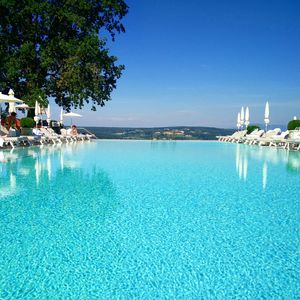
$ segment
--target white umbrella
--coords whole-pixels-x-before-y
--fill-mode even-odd
[[[247,128],[250,123],[249,109],[250,108],[246,107],[245,118],[245,124]]]
[[[10,105],[9,108],[9,112],[15,112],[15,108],[11,104],[18,103],[23,103],[25,102],[21,100],[15,97],[14,98],[14,93],[12,89],[9,90],[9,95],[2,94],[2,92],[0,92],[0,103],[9,103]],[[0,108],[0,114],[1,112],[1,106]],[[0,125],[0,130],[1,128],[1,123]]]
[[[64,115],[62,116],[69,117],[81,117],[83,116],[77,113],[71,112],[69,113],[62,114]]]
[[[24,103],[24,101],[19,99],[15,97],[14,98],[14,93],[10,88],[9,95],[2,94],[0,91],[0,102],[5,103],[5,102],[10,103]]]
[[[241,126],[240,113],[240,111],[237,116],[237,126],[238,130],[239,130]]]
[[[38,101],[36,101],[35,104],[35,116],[38,116],[40,113],[40,107]]]
[[[71,119],[71,126],[73,123],[72,122],[72,118],[75,117],[81,117],[83,116],[77,113],[71,112],[63,114],[64,117],[70,117]]]
[[[29,108],[29,106],[28,105],[24,103],[25,104],[21,104],[15,105],[16,110],[17,109],[24,109],[28,110]]]
[[[34,120],[36,123],[36,127],[37,125],[37,124],[40,119],[39,117],[40,113],[40,107],[38,101],[36,101],[35,104],[35,113]]]
[[[47,120],[48,126],[50,126],[51,118],[51,113],[50,104],[48,104],[47,113]]]
[[[30,107],[26,104],[19,104],[14,106],[16,107],[14,108],[19,109],[27,109]]]
[[[245,116],[244,113],[244,107],[242,107],[241,110],[240,119],[241,127],[243,127],[244,123]]]
[[[9,108],[9,112],[15,112],[15,108],[11,104],[18,103],[24,103],[23,101],[19,99],[14,97],[14,93],[12,89],[9,90],[9,95],[2,94],[0,91],[0,103],[9,103],[10,105]],[[1,105],[0,108],[0,113],[2,113],[1,109]],[[1,123],[0,125],[0,130],[1,128]]]
[[[63,114],[64,116],[63,112],[63,108],[61,108],[60,113],[60,125],[64,124],[63,123]]]
[[[267,132],[267,127],[270,122],[269,117],[269,103],[267,100],[265,107],[264,121],[266,126],[266,130]]]
[[[1,91],[0,94],[0,102],[4,103],[5,102],[11,102],[9,96],[4,94],[3,95]]]

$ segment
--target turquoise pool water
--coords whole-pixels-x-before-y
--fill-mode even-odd
[[[300,153],[252,146],[209,142],[98,141],[59,146],[0,152],[0,299],[299,299],[300,209]]]

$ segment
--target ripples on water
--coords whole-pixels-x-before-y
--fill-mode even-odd
[[[0,299],[36,298],[105,299],[119,298],[130,299],[185,298],[189,299],[210,298],[226,299],[233,298],[240,299],[279,298],[294,299],[299,297],[299,206],[300,153],[268,148],[205,142],[176,142],[101,141],[96,142],[8,151],[0,151],[0,224],[2,231],[0,238]]]

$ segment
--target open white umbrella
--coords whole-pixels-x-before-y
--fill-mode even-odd
[[[15,105],[15,108],[18,109],[23,109],[28,110],[29,108],[30,107],[26,104],[25,103],[21,104]]]
[[[63,114],[64,117],[70,117],[71,119],[71,125],[73,125],[72,120],[73,117],[81,117],[83,116],[77,113],[71,112],[70,112],[68,113]]]
[[[81,117],[83,116],[77,113],[71,112],[68,113],[66,113],[62,116],[69,117]]]
[[[241,127],[243,128],[245,116],[244,113],[244,107],[242,107],[241,110],[240,119]]]
[[[9,95],[2,94],[2,92],[0,92],[0,103],[10,103],[8,104],[15,103],[23,103],[25,102],[19,99],[14,97],[14,93],[12,89],[9,90]],[[10,105],[9,110],[11,112],[15,111],[15,107]],[[1,106],[0,108],[0,113],[1,111]],[[1,129],[1,124],[0,127]]]
[[[15,97],[14,98],[14,93],[12,89],[9,90],[9,95],[2,94],[0,91],[0,102],[5,103],[24,103],[24,101]]]
[[[14,106],[16,107],[14,108],[19,109],[29,109],[29,106],[26,104],[19,104]]]
[[[0,103],[9,103],[10,105],[9,109],[11,113],[12,112],[15,111],[15,110],[14,106],[11,105],[17,103],[21,103],[25,102],[19,99],[14,97],[14,93],[12,89],[9,90],[9,95],[2,94],[0,91]],[[0,108],[0,114],[1,112],[1,106]],[[0,130],[1,128],[1,122],[0,124]],[[1,132],[0,134],[1,136]]]
[[[51,113],[50,104],[48,104],[48,107],[46,112],[47,116],[47,120],[48,126],[50,126],[51,118]]]
[[[248,127],[250,123],[250,122],[249,107],[246,107],[245,118],[245,126]]]
[[[3,95],[1,91],[0,94],[0,102],[9,102],[9,96],[4,94]]]
[[[270,123],[269,114],[269,103],[267,100],[265,107],[264,121],[266,126],[266,132],[267,130],[268,124]]]

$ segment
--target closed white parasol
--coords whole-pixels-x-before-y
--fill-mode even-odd
[[[241,128],[243,128],[245,118],[244,111],[244,107],[241,108],[240,118]]]
[[[36,126],[37,126],[37,122],[38,123],[40,119],[39,115],[41,114],[41,112],[40,106],[37,100],[35,103],[35,114],[34,121],[36,122]]]
[[[248,127],[250,123],[250,122],[249,107],[246,107],[245,116],[245,126]]]
[[[63,114],[63,108],[61,108],[60,113],[60,124],[62,127],[63,123],[63,116],[64,112]]]
[[[267,130],[268,124],[270,123],[269,114],[270,112],[269,107],[269,103],[267,100],[265,107],[264,121],[266,126],[266,132]]]
[[[47,116],[47,120],[48,126],[50,126],[51,118],[51,111],[50,104],[48,104],[47,111],[46,112]]]

